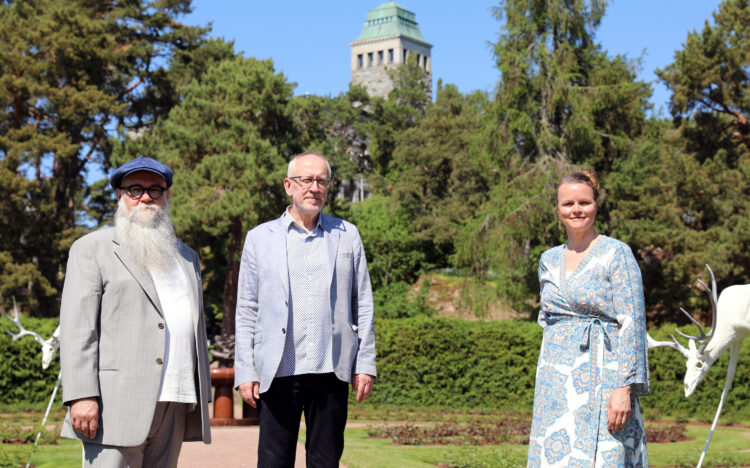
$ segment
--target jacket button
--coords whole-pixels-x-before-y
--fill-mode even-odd
[[[163,323],[159,323],[158,326],[159,329],[164,329],[164,325]]]
[[[285,328],[282,328],[282,334],[285,334],[286,332]]]
[[[156,358],[156,363],[159,364],[163,364],[163,362],[162,358]]]

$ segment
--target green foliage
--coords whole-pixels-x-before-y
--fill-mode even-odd
[[[729,285],[750,283],[748,247],[750,242],[748,219],[750,186],[750,128],[745,121],[750,113],[750,99],[746,90],[749,82],[750,48],[747,32],[750,27],[750,6],[747,1],[725,0],[714,15],[714,26],[707,22],[702,31],[689,33],[684,48],[676,52],[674,62],[657,73],[672,91],[671,110],[674,117],[673,125],[663,122],[652,122],[644,138],[640,139],[631,157],[617,162],[605,183],[610,189],[612,232],[630,244],[637,253],[644,275],[648,302],[654,310],[651,315],[652,321],[674,320],[678,304],[705,317],[708,306],[705,293],[694,286],[696,277],[707,278],[706,262],[714,269],[720,289]]]
[[[713,26],[707,19],[701,32],[694,31],[689,33],[683,49],[675,53],[674,62],[656,73],[673,92],[670,101],[671,112],[679,124],[682,117],[691,117],[699,123],[698,129],[686,130],[686,136],[699,146],[711,149],[704,152],[704,157],[709,157],[720,148],[739,143],[750,146],[750,125],[747,120],[750,115],[750,96],[747,91],[750,81],[750,3],[746,0],[725,0],[719,6],[718,11],[713,14],[714,22]]]
[[[376,321],[379,378],[371,398],[372,402],[409,406],[433,406],[526,409],[530,412],[533,399],[536,359],[541,341],[541,329],[537,324],[511,321],[491,322],[474,322],[437,318],[416,317],[410,319],[390,320],[380,319]]]
[[[542,339],[542,330],[537,323],[511,320],[489,322],[423,317],[395,320],[377,319],[376,326],[378,361],[378,377],[375,390],[370,398],[370,402],[411,407],[434,406],[481,409],[510,409],[522,413],[532,413],[536,364]],[[672,349],[660,348],[649,352],[651,394],[640,399],[647,419],[673,418],[712,421],[725,381],[728,351],[719,359],[691,398],[684,398],[683,380],[686,368],[684,358]],[[750,373],[742,371],[750,368],[750,353],[745,349],[741,355],[736,376],[723,410],[722,422],[738,422],[750,419],[750,408],[745,404],[750,398]],[[667,325],[649,331],[656,340],[667,340],[675,325]],[[685,332],[696,333],[687,326]]]
[[[432,316],[436,311],[426,304],[427,295],[430,287],[423,285],[415,292],[413,292],[411,286],[407,283],[400,280],[374,290],[374,305],[376,317],[380,318],[389,319],[406,318],[420,316]]]
[[[0,3],[0,39],[4,45],[0,53],[0,100],[5,104],[0,111],[0,180],[8,189],[0,206],[0,218],[13,221],[4,224],[0,236],[3,254],[0,263],[0,281],[7,293],[2,300],[6,307],[12,294],[34,315],[57,315],[56,295],[61,289],[60,271],[65,263],[67,250],[74,239],[82,234],[85,221],[87,171],[109,167],[110,144],[109,127],[126,124],[139,128],[166,113],[176,100],[173,84],[165,67],[174,51],[186,58],[199,46],[206,30],[180,24],[174,17],[189,10],[189,0],[117,2],[98,2],[55,0],[28,0]]]
[[[526,456],[518,456],[510,457],[506,454],[499,454],[495,452],[468,447],[464,447],[450,454],[445,465],[451,468],[511,468],[523,465],[526,460]]]
[[[428,252],[428,261],[433,265],[444,266],[453,248],[453,243],[464,222],[487,198],[489,184],[487,178],[490,166],[477,147],[475,135],[481,128],[484,108],[487,104],[487,97],[479,92],[464,97],[453,84],[439,90],[436,103],[428,107],[426,114],[417,125],[402,132],[397,139],[397,146],[390,166],[389,183],[389,196],[401,206],[403,211],[411,220],[409,226],[415,237],[422,241],[424,251]]]
[[[42,359],[41,346],[30,336],[24,337],[13,343],[11,336],[3,332],[0,336],[0,392],[2,404],[39,403],[47,403],[50,397],[60,370],[59,355],[54,359],[48,369],[43,370],[41,365]],[[42,319],[26,317],[21,317],[21,322],[26,329],[38,333],[46,339],[53,333],[58,324],[59,319]],[[1,318],[0,325],[17,334],[16,326],[6,318]],[[60,401],[61,394],[59,391],[56,400]]]
[[[403,281],[414,282],[424,259],[421,243],[416,240],[409,228],[409,216],[404,210],[384,197],[375,195],[368,199],[352,206],[353,221],[357,226],[361,236],[367,257],[369,270],[374,289],[387,286],[394,282]]]
[[[678,305],[707,317],[708,303],[705,292],[694,286],[696,277],[708,281],[707,262],[715,271],[720,290],[731,284],[744,284],[750,282],[747,268],[750,243],[748,228],[749,199],[750,153],[742,154],[739,167],[727,167],[724,151],[700,163],[694,155],[679,149],[679,137],[666,130],[659,129],[654,132],[664,137],[662,144],[646,140],[641,143],[631,159],[622,161],[607,180],[611,196],[612,234],[630,244],[639,259],[646,288],[647,303],[654,309],[651,320],[679,320]]]
[[[620,57],[610,58],[594,41],[594,34],[604,11],[604,1],[536,1],[506,0],[495,12],[506,22],[495,48],[501,79],[494,102],[488,110],[480,137],[494,172],[488,199],[463,226],[463,234],[457,244],[454,260],[457,266],[470,268],[479,275],[492,271],[500,276],[499,289],[514,307],[527,310],[538,293],[536,274],[539,255],[545,250],[561,242],[563,235],[553,208],[556,182],[576,166],[584,165],[603,172],[609,171],[616,160],[629,157],[633,138],[643,133],[649,88],[647,84],[635,80],[635,65]],[[605,203],[598,213],[600,227],[607,231],[608,215]]]
[[[172,215],[179,238],[200,252],[207,271],[208,306],[222,311],[222,334],[234,335],[234,315],[241,250],[246,232],[260,223],[279,217],[287,201],[283,189],[287,157],[297,151],[296,132],[287,108],[293,88],[282,74],[276,72],[271,61],[235,57],[216,64],[184,88],[184,99],[150,133],[134,141],[127,141],[117,149],[131,156],[146,152],[166,163],[175,171],[175,182],[172,188]]]
[[[9,450],[4,446],[0,446],[0,467],[6,468],[17,468],[20,466],[24,466],[28,458],[28,453],[30,453],[30,449],[21,451],[17,450]]]
[[[645,414],[652,419],[660,419],[662,416],[711,422],[714,416],[724,387],[730,351],[726,350],[712,366],[707,375],[690,398],[685,398],[684,393],[683,381],[686,369],[685,360],[679,353],[668,348],[657,348],[649,352],[649,365],[651,372],[651,396],[641,399]],[[750,420],[750,408],[747,404],[750,394],[750,344],[744,344],[737,367],[737,373],[723,408],[721,421],[728,423]],[[671,340],[669,335],[674,334],[675,324],[666,324],[661,327],[648,330],[650,334],[655,340]],[[697,328],[687,326],[679,328],[689,334],[697,334]]]

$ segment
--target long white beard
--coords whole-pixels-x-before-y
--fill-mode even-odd
[[[167,201],[164,208],[154,204],[150,205],[139,204],[129,210],[125,205],[123,199],[127,195],[123,195],[118,203],[114,218],[117,237],[119,242],[125,246],[135,262],[150,270],[167,271],[178,254],[177,239],[174,231],[174,227],[169,217]]]

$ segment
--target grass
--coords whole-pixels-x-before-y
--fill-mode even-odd
[[[408,423],[420,427],[437,427],[451,422],[460,425],[489,423],[505,415],[494,412],[449,411],[437,409],[353,406],[350,410],[350,426],[345,432],[346,444],[342,462],[351,468],[390,468],[396,466],[405,468],[434,467],[476,468],[493,467],[501,468],[526,466],[527,445],[504,443],[493,445],[394,445],[391,439],[370,437],[368,433],[378,433],[369,426],[386,424],[393,425]],[[660,444],[650,443],[648,447],[650,467],[691,467],[697,464],[710,428],[706,426],[688,425],[685,433],[693,440]],[[750,428],[720,427],[715,433],[704,464],[705,467],[725,467],[750,466]],[[80,466],[81,454],[81,442],[58,439],[52,443],[40,445],[34,454],[33,465],[39,468],[71,468]],[[0,467],[16,467],[26,465],[32,444],[0,444]],[[0,412],[0,430],[9,433],[19,428],[13,424],[31,425],[39,422],[44,411],[24,411]],[[57,410],[50,418],[52,424],[60,424],[64,413]],[[299,440],[304,443],[304,430]],[[45,437],[46,441],[53,441],[54,437]]]
[[[723,467],[750,466],[750,429],[744,428],[718,427],[714,433],[703,467]],[[649,464],[654,467],[662,466],[687,467],[696,466],[704,447],[710,428],[709,426],[688,425],[686,433],[694,440],[664,444],[648,444]]]
[[[48,445],[39,445],[34,453],[32,461],[32,466],[39,468],[72,468],[81,466],[81,458],[82,454],[81,443],[78,441],[60,439],[56,444]],[[12,467],[25,466],[31,452],[32,444],[18,445],[4,444],[0,446],[0,467]]]
[[[463,467],[510,467],[525,466],[526,456],[526,446],[505,444],[494,446],[440,446],[436,445],[424,446],[404,446],[392,445],[390,440],[368,438],[367,428],[352,428],[345,431],[345,450],[341,462],[351,468],[391,468],[397,466],[403,468],[433,468],[438,464],[447,464]]]
[[[418,446],[393,445],[390,440],[369,438],[367,428],[352,428],[346,430],[346,444],[342,462],[351,468],[384,468],[396,466],[408,468],[422,468],[444,466],[460,468],[479,467],[522,467],[526,465],[527,445],[506,444],[479,446],[440,446],[436,445]],[[694,440],[660,444],[652,443],[648,445],[650,467],[691,467],[697,464],[708,434],[709,427],[689,425],[686,434]],[[703,467],[731,467],[750,466],[750,429],[720,427],[715,433]]]

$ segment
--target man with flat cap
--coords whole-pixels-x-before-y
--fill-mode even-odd
[[[102,228],[77,240],[70,249],[61,304],[61,361],[64,403],[68,409],[61,436],[83,441],[83,467],[176,467],[182,442],[198,440],[210,443],[208,408],[210,397],[209,367],[199,260],[196,253],[176,238],[168,210],[173,171],[154,159],[139,157],[124,164],[111,174],[110,181],[118,199],[114,228]]]

